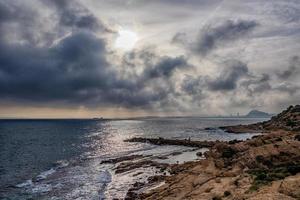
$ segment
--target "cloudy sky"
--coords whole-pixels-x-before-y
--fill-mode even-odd
[[[254,108],[275,114],[289,105],[300,103],[300,0],[294,0],[131,0],[0,0],[0,117],[93,117],[97,116],[112,117],[128,117],[152,115],[195,115],[199,116],[216,115],[227,115],[239,112],[243,114]]]

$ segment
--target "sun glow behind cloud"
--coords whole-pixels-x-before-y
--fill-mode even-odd
[[[137,40],[138,42],[138,37],[137,33],[133,32],[134,31],[124,29],[120,29],[118,32],[118,36],[115,42],[115,48],[120,49],[125,51],[129,51],[131,50],[135,47]]]

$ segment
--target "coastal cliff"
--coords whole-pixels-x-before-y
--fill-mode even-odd
[[[169,166],[170,176],[164,176],[159,178],[164,184],[157,188],[140,194],[128,195],[126,199],[173,199],[195,199],[199,200],[242,199],[249,199],[253,200],[270,199],[300,199],[300,112],[300,105],[295,106],[291,106],[286,110],[276,116],[272,117],[269,121],[243,126],[239,126],[221,127],[225,130],[236,133],[243,132],[262,132],[263,134],[245,141],[225,142],[218,142],[209,149],[211,150],[205,153],[205,160]]]

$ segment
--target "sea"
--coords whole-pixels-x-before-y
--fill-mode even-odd
[[[268,120],[264,118],[212,118],[190,117],[166,117],[164,118],[143,118],[122,120],[84,119],[42,119],[36,120],[30,119],[16,119],[0,120],[0,199],[11,200],[27,199],[74,200],[83,200],[124,199],[129,188],[136,182],[146,182],[148,177],[160,173],[156,168],[152,166],[139,168],[121,173],[115,173],[115,169],[118,163],[108,163],[103,161],[114,158],[118,158],[130,155],[142,155],[149,158],[165,157],[157,162],[175,164],[204,158],[195,155],[199,151],[204,152],[209,149],[195,149],[190,147],[176,146],[159,146],[146,143],[129,143],[124,140],[134,137],[185,139],[213,141],[245,140],[255,135],[250,133],[238,134],[226,133],[217,127],[229,125],[248,124]]]

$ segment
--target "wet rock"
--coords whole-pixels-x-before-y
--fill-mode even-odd
[[[263,127],[260,125],[254,124],[256,125],[244,125],[230,126],[218,127],[221,129],[225,131],[225,132],[238,134],[241,133],[259,133],[263,131]]]
[[[142,188],[145,184],[146,183],[141,182],[137,182],[133,184],[134,191],[135,190],[137,190]],[[133,190],[132,188],[131,190]]]
[[[227,197],[231,195],[231,192],[229,191],[225,191],[224,193],[224,197]]]
[[[297,134],[294,138],[295,140],[300,141],[300,134]]]
[[[157,176],[152,176],[148,178],[148,183],[150,183],[150,184],[163,181],[166,177],[167,176],[161,175],[155,175]]]
[[[146,157],[142,155],[128,155],[130,156],[125,156],[117,158],[110,159],[101,161],[100,165],[101,164],[115,164],[120,162],[133,160],[138,159]]]
[[[133,185],[128,191],[126,195],[125,200],[134,200],[139,199],[139,197],[138,190],[139,190],[145,186],[147,184],[143,182],[135,182]]]
[[[157,156],[156,159],[165,160],[169,158],[166,156]]]
[[[149,160],[142,160],[144,161],[132,162],[128,162],[120,163],[115,169],[115,173],[117,174],[122,173],[135,169],[143,167],[146,167],[151,165],[153,161]]]
[[[129,190],[126,195],[125,200],[134,200],[138,199],[138,194],[132,190]]]
[[[140,172],[136,173],[132,175],[133,177],[137,176],[141,174],[143,174],[143,172]]]
[[[212,147],[215,143],[216,142],[210,141],[192,141],[187,139],[183,140],[171,139],[167,139],[159,137],[160,138],[146,138],[136,137],[124,141],[127,142],[133,142],[148,143],[158,145],[176,145],[194,147],[203,148],[207,147],[206,148]]]
[[[203,153],[202,152],[198,152],[195,154],[199,157],[202,157],[203,155]]]
[[[217,130],[217,128],[209,127],[205,128],[204,129],[204,130],[213,131]]]
[[[141,160],[143,161],[132,162],[128,162],[120,163],[115,169],[115,174],[122,173],[133,170],[138,168],[153,167],[159,168],[162,169],[166,169],[169,165],[166,163],[160,163],[150,160]]]
[[[235,144],[243,141],[239,140],[235,140],[237,139],[233,140],[232,140],[227,143],[231,144]]]
[[[172,156],[174,156],[182,154],[182,152],[175,152],[171,153]]]

